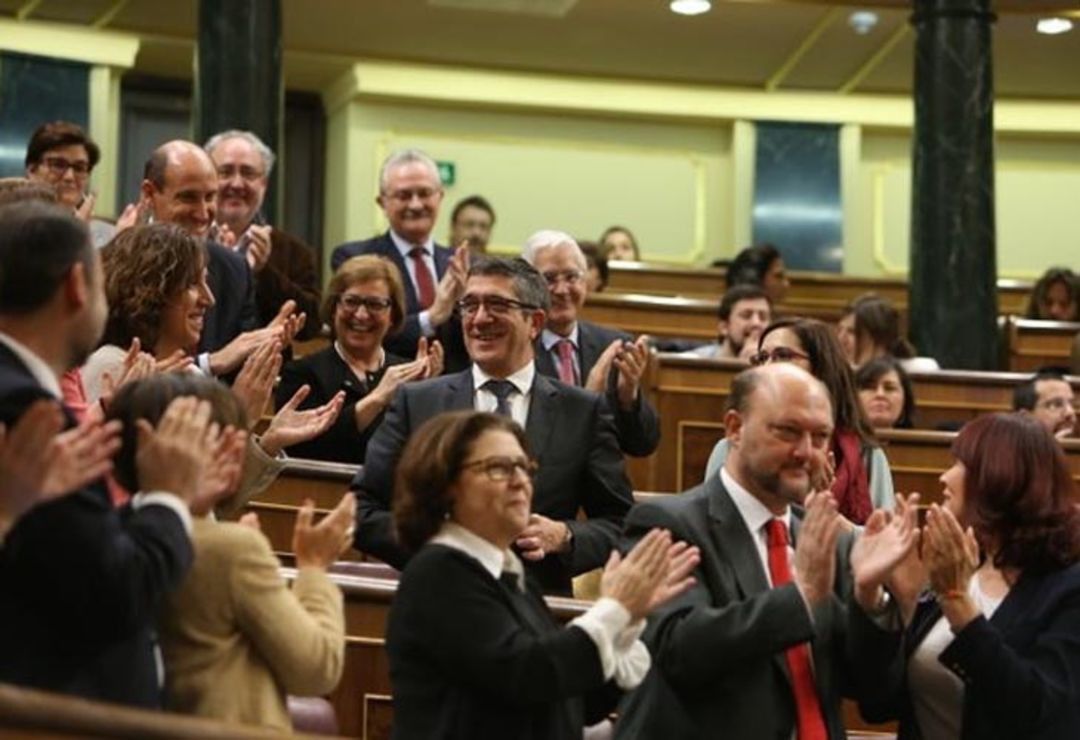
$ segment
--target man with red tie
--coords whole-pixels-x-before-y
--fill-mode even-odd
[[[579,319],[587,294],[587,265],[585,255],[570,234],[553,230],[541,230],[526,239],[522,257],[540,272],[548,285],[551,301],[544,329],[536,341],[536,365],[538,372],[566,383],[591,390],[604,397],[614,417],[619,446],[623,453],[634,456],[647,456],[656,450],[660,438],[658,414],[641,393],[641,380],[648,364],[648,349],[645,337],[634,338],[624,332]]]
[[[344,243],[333,250],[330,264],[335,271],[348,258],[365,254],[376,254],[391,260],[401,273],[405,284],[407,317],[401,331],[386,338],[384,345],[388,351],[402,357],[414,357],[421,336],[440,340],[445,351],[445,370],[451,371],[461,370],[470,363],[462,341],[460,320],[455,313],[455,303],[463,294],[468,266],[467,248],[463,245],[454,250],[435,243],[432,235],[444,193],[437,166],[430,156],[414,148],[392,152],[380,169],[380,191],[376,201],[383,210],[389,223],[389,231],[371,239]]]
[[[838,740],[846,736],[840,711],[841,692],[847,689],[845,657],[846,605],[851,586],[848,558],[853,538],[843,531],[824,477],[825,459],[833,426],[830,397],[825,387],[808,373],[790,364],[773,364],[742,372],[733,382],[724,428],[733,450],[720,472],[689,492],[636,506],[625,520],[628,539],[637,539],[654,526],[669,529],[674,537],[702,548],[695,588],[650,616],[645,636],[654,664],[646,680],[623,704],[616,732],[619,738],[777,738],[796,740]]]

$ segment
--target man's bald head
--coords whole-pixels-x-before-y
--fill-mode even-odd
[[[216,215],[218,180],[215,168],[208,154],[192,141],[174,140],[159,146],[151,155],[144,166],[144,179],[141,186],[144,202],[151,210],[155,221],[176,224],[194,236],[204,238],[208,236]]]
[[[833,428],[833,409],[828,391],[822,383],[803,369],[788,363],[775,363],[741,372],[734,380],[724,426],[731,447],[724,467],[744,487],[777,514],[791,503],[800,503],[811,488],[811,478],[816,475],[824,462]]]

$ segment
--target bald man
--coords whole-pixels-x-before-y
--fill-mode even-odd
[[[620,738],[664,737],[669,740],[710,737],[845,738],[840,708],[841,676],[844,672],[845,599],[851,588],[847,560],[852,539],[841,532],[834,501],[822,482],[821,473],[833,424],[829,393],[819,381],[793,364],[772,364],[743,372],[734,379],[724,424],[731,451],[720,472],[689,492],[636,506],[626,520],[627,546],[655,526],[671,530],[673,537],[701,547],[701,561],[693,590],[655,611],[644,634],[655,664],[644,682],[624,703],[616,732]]]

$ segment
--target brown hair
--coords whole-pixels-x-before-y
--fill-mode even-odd
[[[902,359],[915,357],[915,349],[900,333],[900,315],[890,301],[875,294],[867,294],[856,299],[851,306],[854,316],[856,351],[856,357],[860,356],[860,349],[867,344],[882,349],[885,354]]]
[[[779,329],[788,329],[796,335],[809,358],[810,372],[827,387],[832,400],[835,428],[854,431],[865,445],[876,445],[875,434],[861,407],[852,371],[845,358],[833,328],[816,319],[790,318],[773,321],[762,333],[759,339],[759,349],[767,335]]]
[[[467,458],[472,446],[483,433],[490,431],[505,431],[514,435],[527,455],[528,444],[523,430],[508,417],[471,411],[441,413],[424,423],[408,440],[397,466],[392,508],[395,533],[400,544],[411,553],[419,550],[438,530],[451,511],[452,500],[448,490],[461,473],[461,465]]]
[[[53,186],[40,182],[21,177],[0,178],[0,207],[14,203],[39,202],[54,204],[58,202],[56,190]]]
[[[100,149],[81,127],[73,123],[62,121],[56,121],[41,125],[33,133],[28,143],[25,158],[25,166],[29,167],[39,163],[48,151],[64,146],[75,145],[82,145],[86,150],[91,171],[100,160]]]
[[[229,388],[214,378],[196,373],[160,373],[122,385],[108,406],[107,419],[117,419],[122,422],[121,447],[114,459],[113,474],[119,484],[132,493],[140,489],[136,459],[138,437],[136,420],[143,419],[155,427],[171,402],[176,398],[190,396],[209,401],[211,405],[211,419],[223,427],[230,425],[238,429],[247,429],[246,415],[240,401]]]
[[[391,303],[391,324],[389,333],[393,334],[401,329],[405,318],[405,294],[401,273],[395,264],[386,258],[375,255],[360,255],[349,259],[341,264],[330,280],[322,308],[322,320],[330,326],[332,339],[334,335],[334,312],[339,300],[346,290],[355,284],[368,281],[381,280],[388,286]]]
[[[1074,314],[1069,320],[1075,321],[1080,319],[1080,281],[1071,269],[1064,267],[1051,267],[1045,271],[1035,284],[1028,306],[1026,318],[1033,319],[1049,319],[1043,314],[1042,306],[1046,301],[1049,292],[1052,286],[1059,283],[1065,286],[1066,290],[1073,305]]]
[[[127,347],[136,336],[145,350],[152,353],[159,339],[163,311],[168,303],[181,291],[199,281],[207,262],[206,247],[179,227],[168,223],[131,227],[117,235],[102,251],[106,295],[109,311],[102,343]]]
[[[952,454],[966,469],[964,480],[964,520],[973,527],[981,544],[996,546],[994,565],[999,568],[1011,567],[1033,572],[1044,572],[1068,566],[1080,559],[1080,512],[1074,502],[1074,484],[1061,446],[1048,430],[1032,418],[1017,414],[997,413],[980,417],[964,426],[953,445]]]

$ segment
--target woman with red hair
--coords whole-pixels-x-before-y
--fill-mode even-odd
[[[856,683],[870,693],[859,700],[864,716],[873,721],[900,718],[900,738],[1080,738],[1080,513],[1074,500],[1074,486],[1061,446],[1041,424],[1018,414],[993,414],[965,425],[953,446],[954,465],[941,476],[945,503],[931,506],[921,536],[921,551],[913,547],[899,565],[890,568],[866,546],[852,556],[857,607],[851,610],[850,639],[857,670]],[[898,602],[907,627],[887,629],[881,616],[887,612],[885,588]],[[872,535],[880,523],[871,521],[866,530]]]

